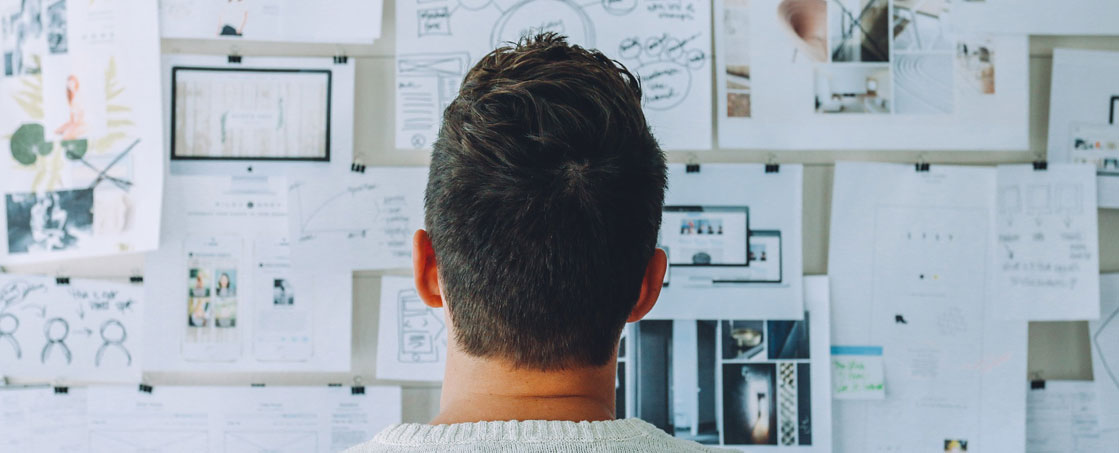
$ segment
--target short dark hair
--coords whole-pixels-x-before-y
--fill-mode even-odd
[[[446,109],[433,152],[425,200],[426,222],[459,347],[472,356],[506,359],[520,367],[548,370],[606,364],[612,356],[622,327],[638,299],[645,270],[655,250],[666,183],[665,157],[648,126],[641,106],[640,81],[621,64],[596,51],[569,44],[562,36],[549,33],[523,38],[517,45],[498,48],[481,59],[466,75],[457,97]]]

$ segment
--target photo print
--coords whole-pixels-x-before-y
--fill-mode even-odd
[[[94,196],[93,188],[33,193],[10,193],[5,196],[7,220],[8,254],[20,254],[67,250],[76,248],[92,236]]]
[[[872,64],[819,65],[815,70],[815,109],[817,113],[840,114],[854,113],[865,114],[889,114],[892,109],[891,99],[892,94],[890,65]]]
[[[234,360],[240,355],[238,321],[239,280],[238,259],[241,249],[241,241],[235,237],[193,237],[186,240],[184,245],[187,283],[187,319],[183,340],[183,354],[188,360],[221,361]]]
[[[6,2],[7,9],[0,10],[0,48],[3,58],[3,76],[22,76],[39,74],[41,69],[41,61],[46,45],[44,19],[49,19],[49,15],[44,10],[44,2],[40,0],[23,0],[16,2]]]
[[[890,58],[888,0],[832,0],[827,3],[827,27],[829,38],[829,51],[831,62],[887,62]]]
[[[968,440],[944,440],[944,452],[949,453],[962,453],[968,451],[967,444],[968,446]]]
[[[949,0],[893,0],[893,21],[892,26],[894,51],[930,51],[953,52],[954,39],[949,29]]]
[[[222,328],[231,328],[236,326],[237,316],[237,285],[236,281],[237,271],[235,268],[225,269],[220,268],[215,270],[216,282],[214,291],[215,297],[215,314],[214,312],[215,327]]]
[[[289,306],[294,305],[294,292],[291,281],[285,278],[284,278],[273,279],[273,305],[281,306]]]
[[[895,111],[900,114],[933,113],[951,114],[954,108],[953,73],[953,62],[951,54],[896,54],[893,63]]]
[[[738,117],[747,118],[751,116],[750,93],[751,89],[750,74],[749,7],[750,0],[724,0],[724,39],[735,44],[727,47],[725,52],[726,66],[727,116],[732,117]]]
[[[624,362],[626,371],[633,372],[632,389],[626,394],[624,377],[619,378],[619,402],[635,399],[630,416],[640,418],[676,437],[712,445],[813,446],[812,401],[807,321],[717,320],[645,320],[634,325],[630,333],[634,348]]]
[[[990,39],[971,38],[958,40],[956,46],[956,76],[959,93],[966,96],[973,95],[992,95],[996,93],[995,72],[996,68],[994,47]]]
[[[218,23],[217,35],[223,37],[242,37],[249,20],[249,7],[246,0],[221,0],[222,6],[219,14]]]

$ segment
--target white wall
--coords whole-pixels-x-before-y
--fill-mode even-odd
[[[833,163],[838,160],[868,160],[911,163],[922,157],[930,163],[983,164],[1032,161],[1045,149],[1051,57],[1053,47],[1071,47],[1119,50],[1119,37],[1036,37],[1031,40],[1031,152],[803,152],[776,154],[777,161],[807,163],[804,176],[804,270],[806,274],[826,274]],[[236,50],[242,55],[332,56],[341,53],[357,58],[354,153],[367,165],[427,165],[426,153],[393,149],[393,4],[387,1],[382,39],[370,46],[343,46],[308,44],[237,43]],[[246,385],[259,382],[275,385],[350,383],[356,375],[366,384],[383,383],[373,379],[380,282],[378,273],[359,272],[354,275],[353,373],[306,374],[227,374],[219,375],[146,373],[145,380],[152,385],[185,384]],[[1048,379],[1092,379],[1086,322],[1031,323],[1028,370]],[[87,277],[124,279],[142,270],[143,258],[135,255],[75,261],[57,264],[11,267],[9,271]],[[404,394],[404,420],[425,422],[438,410],[438,387],[430,385],[407,384]],[[1119,272],[1119,210],[1100,212],[1101,270]],[[671,153],[672,162],[766,162],[772,153],[766,151],[719,150]],[[229,43],[163,40],[164,53],[186,53],[227,54],[231,51]]]

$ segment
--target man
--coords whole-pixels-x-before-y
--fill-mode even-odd
[[[548,33],[524,39],[515,47],[502,47],[485,56],[466,76],[458,96],[445,111],[443,124],[434,146],[425,206],[427,231],[419,230],[414,236],[414,274],[418,294],[430,307],[443,307],[450,333],[440,413],[429,425],[407,424],[390,427],[354,452],[465,451],[553,452],[568,451],[710,451],[698,444],[677,439],[638,419],[614,420],[617,348],[623,324],[640,320],[657,302],[666,268],[665,252],[656,249],[666,178],[665,158],[645,122],[639,81],[621,65],[598,52],[568,45],[563,37]]]

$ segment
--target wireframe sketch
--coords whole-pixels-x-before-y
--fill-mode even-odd
[[[1106,313],[1101,313],[1099,324],[1091,339],[1093,348],[1098,351],[1097,356],[1107,379],[1106,385],[1114,386],[1114,392],[1119,392],[1119,362],[1114,361],[1119,358],[1119,304],[1114,311]],[[1101,381],[1099,372],[1096,381]],[[1093,366],[1098,365],[1093,362]]]
[[[179,430],[153,430],[123,429],[117,427],[110,429],[100,429],[94,428],[90,430],[89,444],[91,452],[131,452],[166,451],[185,452],[209,450],[209,433],[204,430],[185,429]]]
[[[398,361],[405,363],[436,363],[444,356],[446,347],[445,328],[443,321],[437,312],[426,306],[413,289],[408,289],[399,292],[397,300],[398,305],[399,339]]]
[[[72,360],[72,355],[70,350],[65,341],[69,335],[70,329],[68,322],[64,319],[60,318],[53,318],[46,323],[44,330],[44,334],[46,338],[46,343],[42,349],[41,358],[41,363],[46,364],[52,353],[58,354],[62,354],[68,366]]]
[[[400,55],[397,60],[397,120],[402,133],[409,134],[411,147],[422,148],[430,144],[427,133],[437,127],[441,120],[443,111],[457,95],[459,84],[470,67],[470,55],[464,51],[454,53]]]
[[[314,452],[319,451],[318,431],[289,430],[262,431],[226,431],[223,437],[224,451],[233,452],[268,452],[283,453]]]
[[[93,204],[94,198],[92,189],[78,189],[39,193],[10,193],[6,195],[8,249],[10,254],[66,250],[78,247],[91,237],[93,218]]]
[[[435,137],[443,110],[457,92],[458,85],[470,66],[493,49],[515,43],[523,37],[549,32],[565,36],[570,43],[599,50],[626,65],[642,82],[645,106],[664,146],[671,149],[690,142],[693,149],[711,146],[701,130],[710,123],[699,119],[710,111],[709,91],[711,51],[710,2],[691,0],[655,1],[621,0],[580,2],[573,0],[520,0],[509,2],[490,0],[429,0],[402,4],[397,10],[397,147],[422,149],[430,146]],[[440,49],[440,53],[428,53],[428,49]]]

